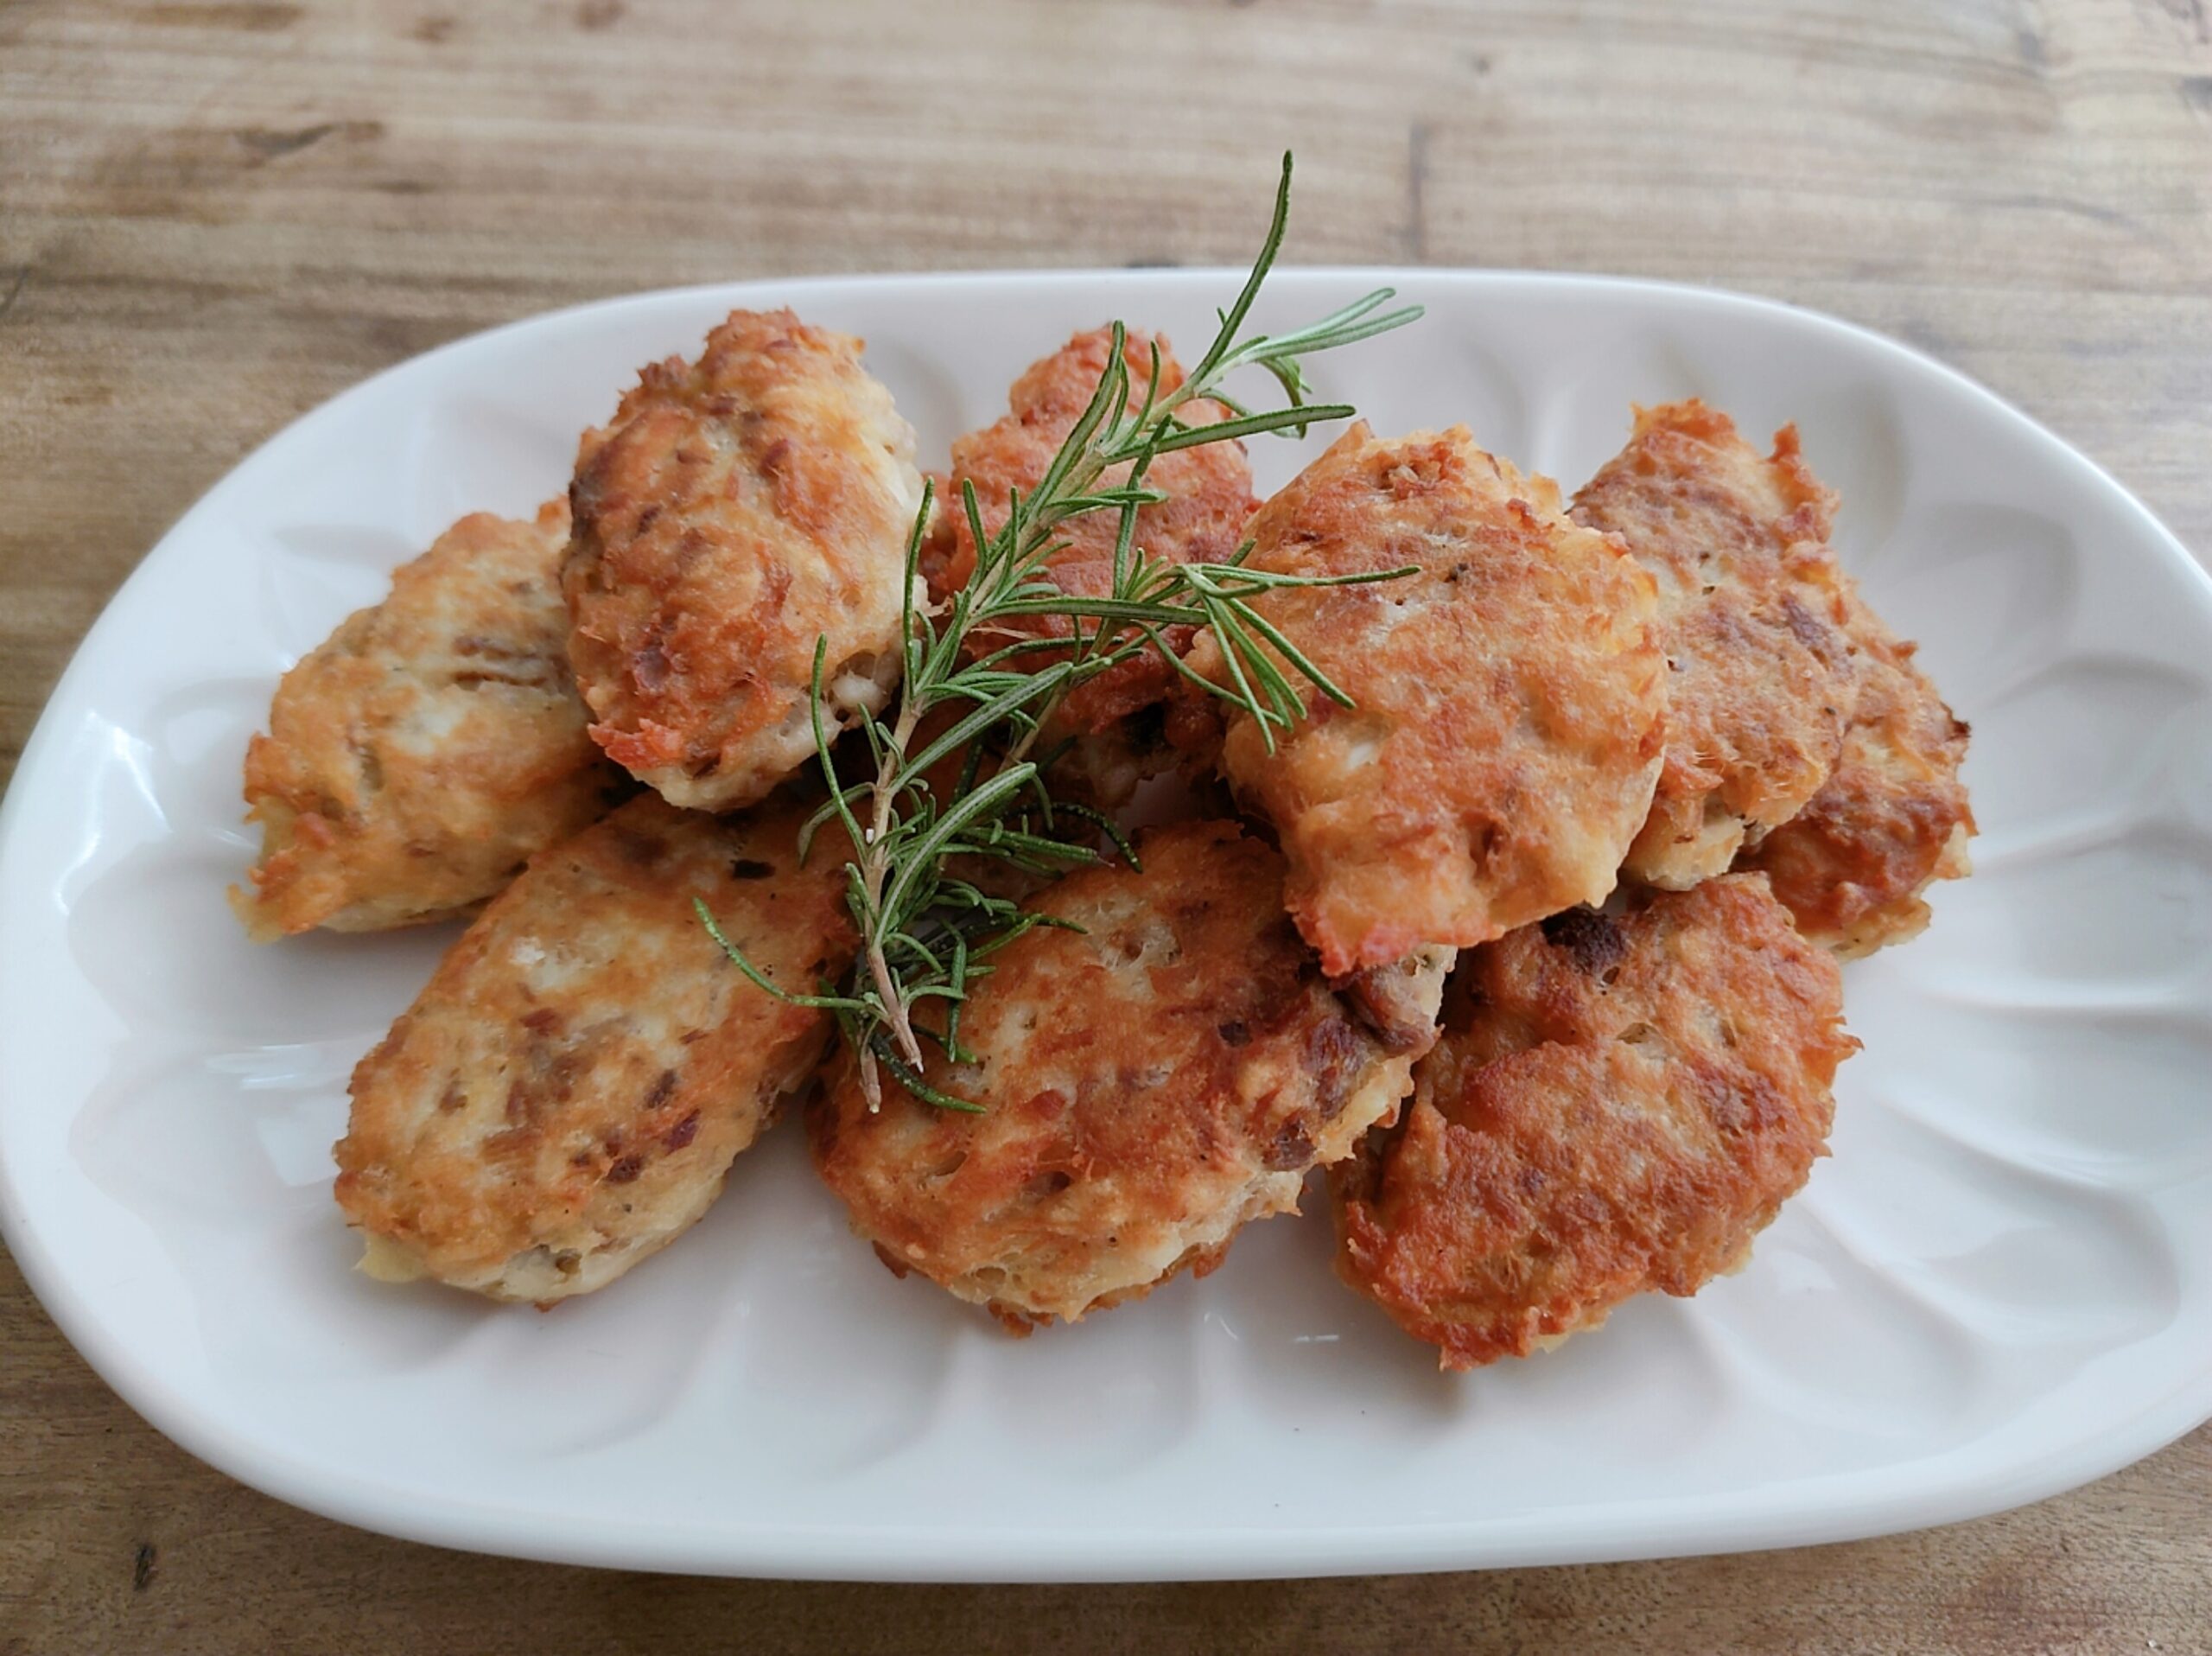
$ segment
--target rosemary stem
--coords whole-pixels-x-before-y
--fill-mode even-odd
[[[1313,399],[1303,360],[1407,324],[1421,314],[1417,304],[1383,309],[1394,294],[1383,288],[1281,335],[1242,331],[1280,249],[1287,220],[1291,160],[1286,154],[1269,231],[1249,276],[1198,365],[1172,390],[1161,388],[1162,353],[1154,341],[1143,374],[1131,372],[1121,322],[1092,397],[1030,489],[1007,491],[1005,519],[990,531],[973,482],[963,481],[958,499],[976,559],[962,588],[932,605],[912,593],[930,513],[927,494],[908,536],[897,714],[869,714],[863,732],[875,774],[866,783],[842,780],[822,710],[828,640],[817,642],[814,738],[830,797],[806,831],[838,819],[849,838],[846,900],[861,942],[842,992],[800,997],[772,983],[701,914],[722,949],[763,990],[836,1013],[870,1111],[880,1107],[883,1073],[938,1108],[974,1108],[926,1082],[924,1036],[957,1064],[973,1061],[959,1039],[962,1006],[992,954],[1035,927],[1069,924],[946,873],[949,859],[974,857],[1046,878],[1098,859],[1071,818],[1130,848],[1102,813],[1054,799],[1032,755],[1068,693],[1148,649],[1180,676],[1250,715],[1268,742],[1307,711],[1295,678],[1340,705],[1348,699],[1251,602],[1273,589],[1396,578],[1408,570],[1307,578],[1245,569],[1249,544],[1223,564],[1174,564],[1136,544],[1137,513],[1166,494],[1147,486],[1147,470],[1166,454],[1270,433],[1303,436],[1313,424],[1350,417],[1351,407]],[[1051,570],[1070,520],[1105,510],[1119,513],[1110,585],[1104,593],[1066,591]],[[1225,683],[1201,677],[1170,646],[1171,629],[1210,631],[1226,664]],[[1224,382],[1257,370],[1280,384],[1286,406],[1256,411]],[[960,714],[918,750],[916,739],[936,710],[957,706]],[[913,1021],[922,1001],[942,1001],[943,1028]],[[1217,402],[1214,418],[1192,419],[1194,404]],[[938,767],[957,755],[957,778]]]
[[[862,859],[862,874],[871,912],[879,912],[890,870],[887,849],[897,791],[895,765],[880,767],[874,785],[868,845],[858,849]],[[908,997],[899,993],[877,928],[871,928],[867,951],[871,975],[887,1016],[893,1036],[903,1058],[918,1071],[925,1061],[909,1018]],[[902,695],[892,750],[901,756],[906,753],[926,706],[923,697]],[[863,1080],[874,1105],[878,1084],[871,1054],[862,1051]]]

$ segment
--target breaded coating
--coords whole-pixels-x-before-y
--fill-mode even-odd
[[[1647,882],[1682,889],[1726,869],[1739,850],[1800,811],[1826,781],[1836,758],[1857,683],[1845,631],[1847,584],[1827,544],[1837,500],[1805,464],[1794,426],[1777,432],[1771,458],[1762,459],[1725,415],[1694,400],[1637,411],[1632,439],[1575,497],[1572,515],[1586,525],[1619,535],[1657,583],[1662,635],[1669,665],[1667,754],[1649,816],[1630,850],[1625,871]]]
[[[1654,1289],[1684,1296],[1736,1264],[1825,1150],[1836,1067],[1858,1045],[1842,1031],[1840,974],[1831,956],[1803,941],[1759,876],[1726,876],[1687,892],[1638,891],[1618,916],[1579,908],[1519,931],[1466,957],[1453,983],[1446,1035],[1417,1069],[1414,1096],[1396,1129],[1376,1132],[1332,1178],[1341,1276],[1457,1369],[1519,1355],[1599,1323],[1625,1298]]]
[[[1913,660],[1915,646],[1897,640],[1853,589],[1849,627],[1860,685],[1839,762],[1827,784],[1802,812],[1745,856],[1740,866],[1764,871],[1805,935],[1851,959],[1918,934],[1930,920],[1923,892],[1935,880],[1964,877],[1970,870],[1967,841],[1975,829],[1967,793],[1959,775],[1970,736]]]
[[[1243,1223],[1295,1208],[1306,1171],[1344,1156],[1368,1126],[1389,1116],[1408,1088],[1413,1060],[1431,1043],[1446,961],[1441,955],[1382,969],[1357,1003],[1331,990],[1283,911],[1281,857],[1231,823],[1180,823],[1141,838],[1141,871],[1117,865],[1079,871],[1047,888],[1033,907],[1084,930],[1039,927],[1007,945],[974,992],[958,1031],[976,1063],[930,1062],[930,1084],[984,1107],[977,1116],[922,1103],[887,1080],[880,1111],[871,1113],[850,1062],[841,1062],[807,1118],[817,1169],[848,1207],[854,1227],[897,1273],[915,1271],[1017,1328],[1128,1301],[1185,1268],[1201,1276],[1217,1265]]]
[[[884,704],[896,679],[906,544],[922,499],[912,434],[884,387],[862,368],[860,341],[805,325],[786,311],[734,313],[711,332],[697,361],[671,360],[645,368],[608,425],[582,437],[571,495],[576,521],[562,578],[574,625],[569,646],[579,686],[596,720],[591,732],[611,757],[677,805],[726,811],[761,798],[814,753],[812,678],[817,639],[827,637],[822,710],[826,724],[844,729]]]
[[[840,859],[819,844],[804,870],[795,857],[803,805],[777,799],[733,819],[677,812],[649,793],[532,863],[454,946],[420,997],[353,1073],[350,1131],[338,1146],[337,1201],[369,1241],[364,1270],[394,1281],[423,1276],[500,1299],[545,1303],[601,1287],[681,1234],[719,1194],[730,1164],[817,1066],[833,1028],[827,1014],[787,1004],[747,981],[703,930],[691,905],[703,898],[731,939],[777,982],[807,990],[843,970],[854,952]]]
[[[264,842],[247,889],[232,888],[231,902],[257,941],[308,930],[372,931],[444,918],[475,906],[506,885],[530,857],[603,815],[626,787],[590,741],[566,658],[567,617],[556,578],[569,527],[566,502],[551,502],[531,523],[480,514],[461,519],[420,557],[397,569],[385,602],[354,614],[283,677],[271,704],[269,734],[253,736],[246,755],[244,793]]]
[[[950,542],[944,575],[950,583],[965,583],[974,570],[976,549],[962,504],[961,484],[973,483],[986,535],[998,532],[1007,519],[1009,489],[1030,494],[1093,396],[1111,357],[1111,329],[1102,328],[1074,335],[1060,350],[1033,363],[1012,385],[1007,416],[954,442],[946,526]],[[1235,555],[1255,504],[1249,466],[1243,443],[1230,440],[1160,455],[1147,470],[1146,485],[1167,497],[1138,513],[1135,544],[1152,557],[1167,563],[1224,563]],[[1176,681],[1174,667],[1149,652],[1079,687],[1065,699],[1055,718],[1057,730],[1092,734],[1161,700]],[[1103,510],[1071,519],[1058,532],[1063,546],[1051,557],[1046,571],[1063,592],[1096,597],[1110,592],[1119,514]],[[1138,332],[1125,335],[1124,357],[1131,381],[1130,406],[1141,405],[1155,342],[1160,352],[1160,390],[1171,392],[1185,377],[1166,339]],[[1211,424],[1229,416],[1222,404],[1201,398],[1179,411],[1190,424]],[[1036,618],[1033,636],[1065,636],[1071,629],[1064,617]],[[1188,649],[1192,628],[1174,627],[1162,636],[1179,653]],[[1034,667],[1051,664],[1052,653],[1039,652],[1026,659]],[[1126,467],[1106,474],[1107,487],[1125,480]]]
[[[1666,674],[1654,619],[1653,582],[1617,542],[1563,517],[1554,487],[1480,450],[1464,427],[1382,441],[1357,424],[1255,516],[1249,568],[1315,577],[1415,566],[1413,576],[1378,584],[1274,591],[1255,603],[1354,703],[1351,710],[1306,691],[1311,717],[1276,736],[1274,753],[1249,715],[1231,713],[1221,765],[1241,800],[1274,824],[1289,863],[1288,906],[1331,976],[1402,958],[1422,944],[1471,946],[1565,908],[1603,900],[1648,809],[1661,761]],[[1230,676],[1210,634],[1192,651],[1192,665],[1219,683]]]

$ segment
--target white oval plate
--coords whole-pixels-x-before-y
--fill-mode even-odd
[[[44,713],[0,820],[0,1181],[7,1239],[43,1302],[96,1368],[155,1424],[218,1468],[289,1501],[368,1527],[462,1547],[622,1566],[818,1576],[1023,1579],[1263,1576],[1577,1561],[1818,1542],[1960,1519],[2048,1494],[2117,1468],[2192,1427],[2212,1399],[2212,586],[2171,535],[2099,469],[1985,391],[1904,348],[1827,318],[1723,294],[1624,281],[1416,271],[1281,273],[1258,317],[1280,326],[1387,280],[1429,308],[1420,326],[1320,361],[1322,392],[1357,402],[1383,431],[1464,419],[1487,445],[1573,486],[1624,440],[1630,404],[1700,393],[1759,434],[1795,418],[1815,468],[1844,493],[1840,550],[1976,731],[1968,772],[1982,825],[1974,879],[1941,889],[1929,935],[1848,971],[1849,1016],[1867,1049],[1845,1068],[1832,1156],[1760,1243],[1751,1268],[1689,1302],[1647,1297],[1555,1354],[1455,1379],[1332,1278],[1325,1219],[1254,1226],[1216,1276],[1022,1342],[920,1282],[895,1282],[848,1232],[788,1125],[747,1158],[700,1230],[607,1293],[543,1315],[365,1280],[327,1192],[349,1066],[422,984],[450,932],[248,945],[222,899],[251,851],[239,821],[238,762],[278,674],[454,517],[480,507],[521,514],[563,487],[579,429],[604,417],[638,364],[690,349],[728,308],[780,304],[864,336],[929,455],[1000,410],[1011,376],[1072,330],[1116,314],[1199,343],[1234,273],[1164,272],[790,281],[657,294],[545,316],[456,343],[372,379],[298,422],[223,481],[161,542],[93,629]],[[1287,479],[1319,440],[1255,446],[1263,489]]]

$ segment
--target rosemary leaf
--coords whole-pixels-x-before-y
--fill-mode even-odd
[[[1303,360],[1408,324],[1421,312],[1380,289],[1282,334],[1241,334],[1282,246],[1288,215],[1293,158],[1286,153],[1268,231],[1249,276],[1198,364],[1176,387],[1164,389],[1162,353],[1154,341],[1141,387],[1134,384],[1119,322],[1096,388],[1031,490],[1009,490],[1001,526],[988,531],[974,485],[963,481],[958,505],[976,555],[965,583],[934,610],[914,598],[933,497],[927,492],[908,539],[899,657],[904,671],[895,712],[861,722],[872,780],[848,785],[838,777],[822,708],[826,640],[814,663],[814,738],[830,797],[807,824],[801,854],[833,818],[849,838],[847,901],[861,944],[843,995],[799,996],[780,988],[752,965],[698,903],[709,934],[757,985],[787,1000],[833,1012],[871,1106],[880,1099],[881,1070],[912,1096],[938,1107],[973,1113],[980,1107],[926,1081],[924,1041],[963,1066],[975,1060],[960,1043],[961,1008],[993,955],[1038,927],[1079,929],[949,873],[953,859],[982,859],[1033,879],[1096,861],[1101,837],[1134,864],[1135,848],[1103,812],[1053,798],[1031,748],[1067,693],[1147,650],[1255,720],[1268,743],[1306,712],[1297,680],[1343,707],[1351,703],[1250,601],[1274,589],[1395,580],[1411,570],[1308,578],[1249,570],[1249,545],[1224,564],[1179,565],[1149,556],[1137,542],[1139,513],[1166,497],[1145,479],[1160,455],[1352,417],[1349,404],[1313,402]],[[1065,593],[1048,572],[1070,520],[1103,511],[1118,514],[1109,591],[1100,596]],[[1210,631],[1221,655],[1226,683],[1201,676],[1175,654],[1168,638],[1180,627]],[[1224,379],[1244,370],[1260,370],[1282,391],[1285,407],[1257,410],[1224,389]],[[931,772],[957,752],[965,756],[944,798]],[[1230,415],[1209,423],[1185,417],[1192,404],[1211,401]],[[916,1022],[917,1008],[942,1007],[941,1028]],[[963,708],[945,725],[931,715]]]

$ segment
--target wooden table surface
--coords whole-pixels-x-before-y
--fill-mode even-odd
[[[462,333],[572,302],[675,283],[839,270],[1242,261],[1281,150],[1300,154],[1294,258],[1605,270],[1718,283],[1821,307],[1909,340],[1998,388],[2112,469],[2202,555],[2212,548],[2212,12],[2203,0],[1923,0],[1463,6],[1358,0],[653,4],[643,0],[360,0],[346,4],[0,0],[0,768],[10,772],[54,677],[117,583],[194,498],[283,423],[372,372]],[[1831,1548],[1675,1563],[1305,1583],[1033,1589],[876,1588],[663,1579],[482,1559],[363,1535],[283,1507],[198,1465],[135,1418],[74,1356],[5,1263],[0,1281],[0,1651],[400,1648],[423,1652],[1070,1649],[2119,1651],[2212,1649],[2212,1429],[2096,1485],[2029,1509],[1945,1531]]]

